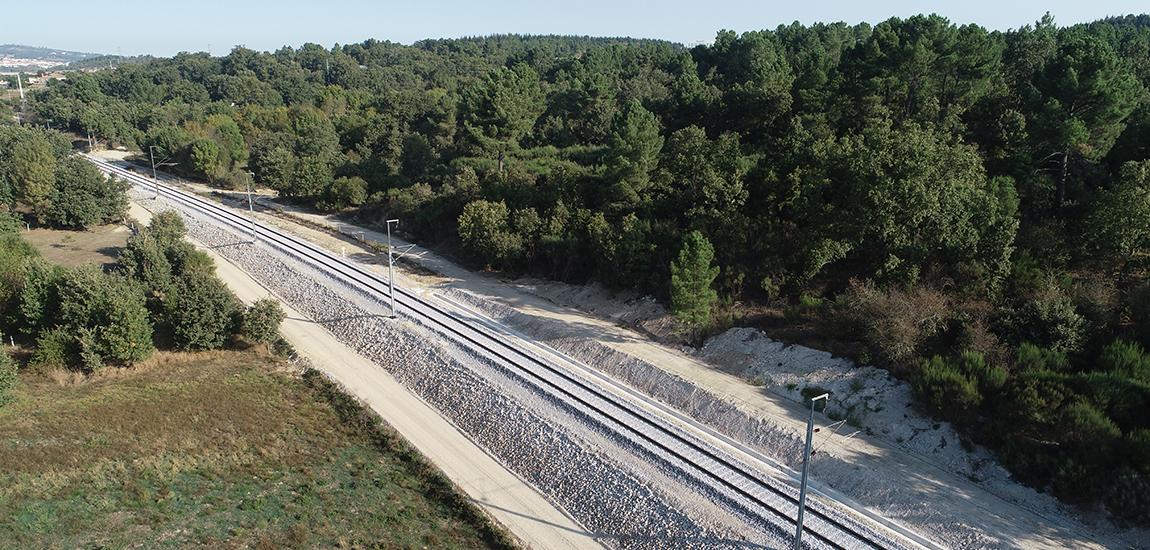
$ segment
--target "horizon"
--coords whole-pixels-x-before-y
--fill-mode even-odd
[[[894,17],[904,19],[913,15],[937,14],[957,25],[975,24],[991,30],[1005,31],[1031,25],[1049,12],[1061,27],[1112,17],[1147,12],[1144,3],[1120,0],[1087,4],[1031,1],[1008,4],[978,0],[960,6],[895,0],[858,5],[848,2],[777,6],[743,0],[722,0],[701,11],[681,0],[671,0],[658,7],[590,0],[576,9],[565,5],[509,0],[494,6],[477,6],[458,0],[446,0],[432,6],[374,4],[360,0],[343,0],[317,13],[300,13],[312,6],[291,0],[279,3],[274,9],[248,3],[211,0],[195,5],[155,6],[132,0],[121,2],[121,10],[99,10],[72,0],[51,4],[21,4],[10,8],[13,21],[53,21],[47,25],[8,28],[0,43],[104,55],[169,57],[181,52],[205,52],[221,56],[239,46],[263,52],[315,42],[326,47],[376,40],[410,45],[421,40],[474,38],[497,35],[578,36],[663,40],[688,46],[712,43],[719,30],[740,32],[770,30],[796,22],[806,25],[817,23],[876,24]],[[83,13],[85,17],[67,21],[53,15],[63,11]],[[108,27],[118,24],[136,31],[109,34]],[[178,27],[162,24],[173,19],[184,23]]]

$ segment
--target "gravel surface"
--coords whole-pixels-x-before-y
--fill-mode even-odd
[[[635,458],[643,453],[572,408],[547,400],[507,373],[413,324],[383,318],[386,307],[348,288],[332,287],[317,282],[328,278],[294,260],[286,262],[263,246],[242,244],[244,238],[185,214],[189,235],[241,267],[284,300],[332,332],[339,339],[376,362],[449,418],[454,424],[511,469],[536,486],[591,531],[602,534],[606,543],[621,548],[662,548],[783,547],[786,535],[729,508],[719,509],[693,485],[693,491],[682,488],[693,484],[671,465]],[[156,209],[153,200],[140,203]]]
[[[452,299],[469,304],[494,319],[571,356],[576,357],[697,420],[753,447],[774,460],[796,469],[800,468],[804,442],[802,433],[787,429],[749,413],[730,401],[645,361],[583,337],[560,321],[537,317],[458,289],[444,289]],[[1010,543],[998,537],[957,521],[946,508],[926,505],[921,487],[908,482],[904,475],[894,469],[865,471],[825,450],[812,457],[811,470],[822,485],[857,499],[886,516],[917,528],[955,548],[1000,548]],[[819,364],[805,361],[810,358],[801,354],[792,358],[816,372]],[[1030,489],[1014,484],[1017,491],[1026,494]],[[747,356],[759,358],[755,350],[749,350]],[[842,407],[851,401],[840,401],[834,406]],[[803,387],[801,383],[793,390],[797,393]],[[829,377],[815,378],[826,383]]]

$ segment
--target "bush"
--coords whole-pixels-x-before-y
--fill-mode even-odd
[[[476,259],[491,267],[503,267],[519,258],[523,249],[523,242],[519,235],[515,234],[510,227],[510,211],[504,202],[492,202],[481,200],[466,204],[458,220],[458,233],[467,251]]]
[[[175,211],[169,210],[154,215],[147,229],[156,240],[158,244],[162,249],[167,250],[173,247],[176,243],[181,242],[186,234],[186,227],[181,216]]]
[[[968,377],[953,363],[939,356],[924,362],[912,385],[916,393],[927,405],[929,410],[934,414],[956,420],[966,420],[978,408],[982,401],[982,396],[975,381]]]
[[[106,307],[108,294],[111,290],[107,277],[96,265],[84,265],[63,270],[55,282],[59,305],[56,315],[51,321],[52,324],[76,329],[88,327],[98,324],[102,309]]]
[[[269,345],[279,337],[279,327],[286,315],[277,299],[265,298],[257,301],[250,306],[244,316],[241,334],[250,341]]]
[[[1030,343],[1023,343],[1018,350],[1015,362],[1015,369],[1021,372],[1039,372],[1043,371],[1066,372],[1069,368],[1069,361],[1064,353],[1053,350],[1045,349]]]
[[[1092,372],[1072,376],[1067,379],[1077,395],[1087,399],[1105,413],[1123,431],[1130,431],[1150,427],[1150,384],[1131,379],[1117,373],[1109,372]]]
[[[6,405],[14,400],[13,391],[18,381],[18,372],[16,364],[6,350],[3,349],[3,344],[0,344],[0,406]]]
[[[1109,511],[1122,522],[1145,525],[1150,523],[1150,474],[1130,468],[1124,468],[1112,477],[1112,481],[1108,486],[1105,502]],[[1144,431],[1143,438],[1150,438]]]
[[[904,369],[911,364],[925,342],[942,331],[947,325],[950,312],[948,302],[944,294],[928,288],[918,287],[909,290],[891,289],[880,289],[871,283],[862,284],[853,281],[851,287],[835,301],[834,316],[846,334],[857,334],[859,339],[866,344],[874,358],[883,365],[897,369]]]
[[[61,227],[80,228],[122,220],[128,212],[127,184],[113,178],[105,178],[92,164],[77,157],[70,157],[57,164],[56,173],[56,189],[52,196],[51,205],[46,218],[47,222]]]
[[[65,328],[56,328],[40,334],[36,341],[36,350],[30,363],[42,368],[72,369],[78,366],[78,343],[75,336]]]
[[[1030,301],[1017,310],[1008,313],[1003,320],[1003,328],[1008,339],[1017,344],[1029,342],[1048,349],[1069,354],[1075,353],[1081,350],[1085,341],[1088,324],[1084,317],[1079,314],[1072,303],[1064,298],[1051,298]]]
[[[91,264],[61,271],[52,283],[51,293],[59,305],[53,315],[42,320],[42,325],[55,327],[74,338],[74,342],[63,348],[66,358],[52,361],[90,372],[106,364],[129,365],[146,358],[155,350],[152,342],[153,330],[141,287],[129,279],[116,275],[108,275]]]
[[[1103,371],[1118,374],[1122,376],[1150,383],[1150,357],[1140,345],[1123,340],[1118,340],[1105,347],[1098,360],[1098,368]]]
[[[59,302],[55,283],[62,273],[61,269],[39,258],[34,258],[24,263],[19,302],[19,312],[16,324],[24,335],[34,338],[50,325],[51,315],[58,310]]]
[[[367,199],[367,184],[362,178],[356,177],[341,177],[334,180],[329,190],[327,202],[331,210],[341,210],[350,206],[361,206]]]
[[[17,234],[0,232],[0,327],[19,321],[15,317],[19,315],[19,301],[20,293],[23,283],[25,264],[27,260],[38,256],[37,251]],[[7,215],[0,212],[0,224]]]
[[[165,298],[164,306],[165,312],[164,318],[171,332],[174,344],[180,348],[190,350],[217,349],[223,347],[236,331],[238,318],[241,310],[240,304],[222,282],[210,274],[192,273],[178,279],[170,295]]]
[[[169,289],[172,283],[173,271],[165,250],[161,245],[159,239],[150,231],[144,230],[129,239],[125,247],[121,250],[117,259],[118,270],[125,275],[143,284],[151,297],[157,299],[165,294]]]
[[[926,403],[931,412],[958,422],[969,422],[975,418],[984,398],[996,396],[1007,382],[1007,374],[1004,369],[988,364],[981,354],[967,351],[956,358],[944,358],[937,356],[923,363],[912,384],[913,389]]]
[[[98,317],[93,323],[93,333],[94,351],[105,361],[124,366],[133,364],[149,357],[155,350],[153,343],[153,328],[146,305],[142,289],[128,280],[116,277],[111,279],[108,292]]]
[[[1139,341],[1145,346],[1150,347],[1150,282],[1146,282],[1131,291],[1127,300],[1131,320],[1134,324],[1134,332]]]

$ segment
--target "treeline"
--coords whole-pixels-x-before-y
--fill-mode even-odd
[[[105,178],[91,163],[72,155],[72,145],[60,132],[0,123],[0,210],[6,206],[9,211],[18,203],[25,205],[33,218],[40,223],[57,227],[77,229],[122,220],[128,211],[127,184],[118,180]]]
[[[659,41],[513,36],[420,42],[410,46],[374,41],[328,48],[312,44],[265,53],[238,48],[221,58],[189,53],[110,71],[74,74],[35,96],[36,115],[101,139],[147,150],[190,174],[238,188],[249,172],[285,196],[332,211],[353,207],[365,221],[399,216],[418,239],[454,246],[477,265],[574,281],[595,279],[615,288],[634,288],[668,298],[687,322],[707,327],[718,305],[750,300],[788,307],[791,314],[822,321],[825,332],[859,336],[865,358],[911,379],[927,407],[963,426],[973,439],[993,447],[1019,477],[1076,502],[1105,502],[1118,517],[1150,523],[1147,396],[1143,349],[1150,343],[1146,273],[1150,223],[1150,16],[1138,15],[1058,28],[1051,18],[1005,33],[925,15],[872,25],[795,24],[761,32],[720,32],[713,44],[690,49]]]
[[[150,357],[158,347],[192,351],[218,349],[245,338],[248,342],[270,344],[278,339],[278,326],[284,315],[275,300],[260,300],[247,309],[216,276],[212,259],[183,239],[185,231],[181,218],[173,210],[157,214],[149,225],[130,238],[110,271],[91,264],[68,268],[47,262],[17,234],[18,222],[11,214],[0,214],[0,303],[3,313],[0,325],[5,332],[23,339],[33,351],[29,364],[33,367],[72,370],[89,374],[107,366],[130,366]]]

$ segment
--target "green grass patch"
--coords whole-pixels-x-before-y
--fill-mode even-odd
[[[293,377],[276,371],[268,360],[253,353],[211,352],[200,354],[159,354],[139,367],[73,384],[43,373],[22,372],[15,402],[0,409],[0,515],[0,540],[14,547],[336,547],[439,548],[512,547],[511,539],[395,433],[320,376]]]

